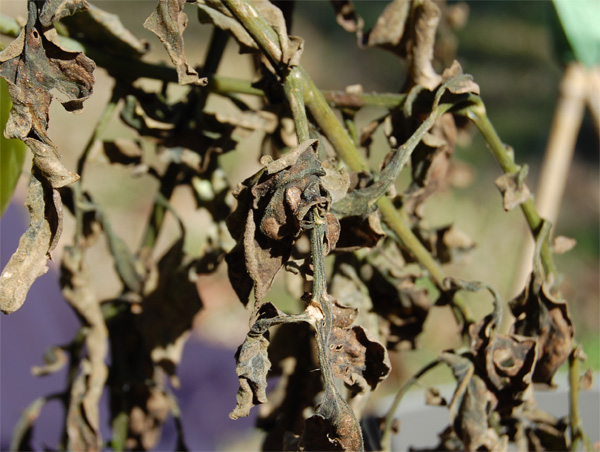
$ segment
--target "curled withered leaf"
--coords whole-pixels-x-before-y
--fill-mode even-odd
[[[476,374],[474,364],[468,357],[449,352],[443,352],[440,356],[441,360],[449,365],[458,383],[449,406],[451,424],[455,432],[462,442],[465,450],[478,450],[499,451],[505,449],[508,438],[499,436],[497,432],[490,426],[490,415],[496,404],[496,400],[494,396],[488,389],[483,379]]]
[[[43,5],[42,9],[39,16],[40,22],[43,26],[48,27],[53,23],[78,12],[84,11],[90,8],[90,6],[86,0],[46,0]]]
[[[28,292],[34,281],[48,270],[46,262],[54,246],[62,228],[62,205],[58,192],[47,184],[38,170],[34,168],[31,178],[26,203],[30,216],[30,223],[28,229],[19,241],[19,246],[6,265],[0,276],[0,309],[4,314],[9,314],[20,308],[25,301]]]
[[[183,33],[187,25],[187,15],[182,11],[187,0],[159,0],[157,6],[144,23],[144,27],[155,34],[161,41],[165,47],[171,59],[177,70],[179,83],[183,85],[192,84],[205,86],[208,79],[199,77],[197,72],[189,65],[184,54],[184,46]]]
[[[566,301],[551,293],[551,285],[534,272],[530,277],[522,293],[509,303],[511,310],[516,319],[514,326],[514,330],[517,334],[533,338],[537,341],[537,358],[533,375],[533,382],[552,384],[552,379],[555,373],[568,357],[571,352],[574,329],[568,310]]]
[[[333,249],[339,235],[339,224],[335,216],[327,212],[330,202],[330,196],[322,184],[320,179],[325,173],[316,155],[316,140],[310,140],[303,143],[278,160],[263,160],[265,168],[242,183],[234,194],[239,204],[227,220],[227,227],[238,243],[227,256],[230,280],[242,302],[247,303],[251,288],[255,289],[255,299],[259,302],[269,290],[277,273],[289,257],[295,240],[303,229],[303,223],[310,209],[315,206],[323,211],[322,216],[326,219],[328,226],[325,237],[327,251]]]
[[[280,9],[268,0],[256,0],[252,2],[252,7],[265,18],[279,37],[279,46],[269,49],[283,67],[289,68],[298,65],[303,49],[303,38],[288,35],[284,15]],[[209,23],[223,30],[229,31],[244,50],[260,50],[258,45],[238,20],[234,18],[225,4],[219,0],[197,0],[199,11],[198,16],[201,23]]]
[[[464,94],[469,93],[480,94],[480,88],[477,83],[474,82],[473,77],[469,74],[464,74],[460,63],[455,59],[449,68],[445,69],[442,75],[442,82],[446,83],[448,91],[454,94]]]
[[[372,339],[367,331],[360,324],[350,328],[346,326],[336,326],[339,321],[334,315],[334,324],[329,341],[329,351],[328,355],[331,363],[334,375],[342,379],[347,386],[351,388],[354,393],[367,392],[374,389],[385,379],[391,370],[391,366],[386,348],[378,342]]]
[[[526,164],[517,173],[507,173],[497,178],[495,182],[503,197],[503,206],[505,211],[511,210],[531,198],[531,193],[525,182],[528,171]]]
[[[410,2],[405,0],[394,0],[387,5],[382,13],[377,20],[375,25],[365,36],[364,43],[370,47],[376,46],[398,52],[402,54],[402,52],[398,47],[404,34],[406,21],[410,10]]]
[[[469,331],[472,341],[473,361],[478,365],[477,372],[485,372],[485,377],[489,383],[490,390],[494,393],[497,400],[496,410],[503,415],[510,415],[515,407],[521,405],[528,395],[528,390],[532,382],[532,376],[536,359],[536,340],[522,336],[501,334],[497,332],[502,320],[502,303],[493,289],[492,292],[494,296],[494,308],[492,313],[483,318],[480,322],[470,325]],[[470,284],[469,290],[480,290],[476,285]]]
[[[118,15],[107,12],[94,5],[90,5],[89,9],[87,9],[73,16],[64,18],[62,22],[68,29],[70,36],[74,37],[83,42],[93,42],[94,46],[101,49],[105,52],[128,57],[138,57],[149,51],[149,45],[147,41],[139,39],[132,34],[123,24]]]
[[[9,45],[0,55],[0,75],[6,79],[13,103],[13,107],[4,133],[7,138],[16,138],[25,141],[34,154],[34,163],[42,172],[55,189],[76,181],[80,177],[67,170],[62,163],[56,148],[47,135],[49,106],[53,97],[51,91],[56,90],[67,99],[60,101],[67,111],[79,111],[82,107],[82,103],[91,95],[94,79],[92,74],[95,67],[95,63],[80,52],[69,52],[60,47],[56,31],[50,22],[45,26],[40,22],[38,2],[29,2],[28,21],[18,38]],[[54,15],[49,13],[46,21]]]
[[[269,344],[269,335],[268,328],[271,324],[262,322],[266,319],[271,319],[284,316],[272,303],[266,303],[261,306],[257,320],[248,333],[245,340],[236,353],[236,370],[240,385],[237,395],[237,401],[235,409],[228,415],[232,419],[248,416],[252,407],[267,402],[266,390],[267,384],[266,378],[271,365],[267,351]]]
[[[410,38],[411,42],[409,45],[409,61],[412,84],[423,86],[430,90],[432,90],[440,84],[441,76],[434,70],[433,65],[435,39],[437,27],[440,20],[441,14],[439,7],[431,0],[426,0],[417,4],[413,3],[412,12],[414,24],[413,32]]]

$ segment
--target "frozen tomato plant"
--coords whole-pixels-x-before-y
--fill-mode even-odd
[[[395,412],[406,389],[434,367],[447,366],[455,377],[455,391],[446,403],[450,422],[439,436],[439,450],[563,450],[589,444],[581,427],[576,404],[582,350],[573,343],[574,329],[554,262],[549,223],[538,214],[526,183],[527,167],[518,163],[490,123],[478,85],[447,52],[441,59],[438,44],[451,34],[447,16],[462,5],[426,0],[398,0],[380,4],[380,15],[369,30],[349,0],[330,2],[338,24],[355,37],[363,49],[382,48],[404,61],[405,78],[401,92],[375,93],[357,85],[332,91],[321,90],[302,66],[302,55],[311,51],[301,37],[290,34],[294,2],[258,0],[160,0],[144,24],[166,48],[172,65],[161,65],[145,60],[149,44],[128,31],[118,17],[85,0],[29,0],[26,21],[2,17],[2,32],[15,38],[0,54],[0,74],[6,81],[13,105],[3,135],[24,141],[34,157],[26,200],[31,222],[0,276],[0,309],[7,315],[22,307],[32,283],[49,269],[47,260],[59,240],[65,215],[74,218],[74,236],[61,255],[60,282],[64,298],[82,324],[71,345],[50,347],[40,375],[68,366],[68,381],[63,391],[35,401],[25,412],[12,438],[13,450],[28,450],[41,405],[53,398],[65,404],[64,435],[56,450],[149,450],[155,447],[165,420],[173,415],[179,428],[177,450],[187,450],[177,401],[168,382],[175,377],[192,321],[203,305],[197,289],[197,277],[226,268],[233,289],[249,313],[249,329],[235,356],[239,388],[230,418],[246,417],[259,404],[258,425],[264,432],[264,450],[391,450]],[[445,265],[474,245],[453,227],[429,228],[424,207],[429,197],[447,184],[457,136],[470,124],[481,134],[503,172],[496,180],[505,210],[520,209],[536,244],[529,279],[519,295],[507,304],[513,316],[505,315],[498,291],[485,282],[451,278]],[[84,184],[91,148],[99,145],[112,166],[132,166],[131,178],[144,174],[155,179],[157,187],[139,247],[133,249],[115,232],[105,208]],[[444,305],[462,346],[442,352],[399,389],[391,408],[375,427],[365,428],[366,404],[392,370],[389,353],[415,346],[429,312]],[[50,105],[56,93],[67,111],[77,112],[92,94],[98,65],[114,80],[112,95],[76,165],[67,169],[48,133]],[[184,246],[189,228],[171,201],[175,188],[188,185],[198,208],[210,213],[212,224],[203,251],[193,256]],[[570,361],[572,404],[570,417],[560,420],[538,409],[532,389],[534,383],[551,384],[558,367]],[[240,182],[227,179],[220,156],[234,152],[250,134],[263,136],[259,171]],[[106,245],[113,259],[121,295],[102,300],[93,289],[94,263],[86,258],[91,247]],[[183,6],[213,31],[203,66],[194,66],[185,58],[183,33],[189,19]],[[228,40],[235,40],[243,54],[251,54],[256,72],[253,80],[224,77],[216,71]],[[279,273],[295,282],[288,287],[302,308],[293,313],[278,304],[271,289]],[[154,251],[167,213],[177,220],[179,236],[160,257]],[[493,302],[491,312],[479,319],[472,314],[463,294],[482,290]],[[123,126],[135,131],[137,139],[129,144],[105,138],[107,124],[117,113]],[[111,432],[101,437],[99,403],[103,391],[109,392]],[[384,137],[387,153],[376,169],[367,162],[376,133]],[[235,115],[207,109],[208,96],[221,96],[235,108]],[[356,127],[356,115],[370,105],[386,110],[363,127]],[[181,84],[176,102],[165,95],[168,85]],[[141,79],[156,79],[163,87],[153,91]],[[400,174],[410,183],[403,189],[396,183]],[[268,392],[267,380],[277,388]]]

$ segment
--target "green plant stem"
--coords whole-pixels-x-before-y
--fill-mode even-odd
[[[285,78],[284,87],[286,94],[294,120],[298,142],[301,143],[309,139],[310,139],[309,132],[308,119],[306,115],[306,111],[303,92],[300,75],[297,68],[293,68]]]
[[[494,127],[488,118],[484,104],[479,97],[474,97],[475,102],[470,106],[461,111],[465,116],[472,120],[487,143],[490,150],[498,162],[502,170],[506,173],[517,173],[520,168],[514,161],[506,146],[502,142]],[[520,206],[532,233],[535,238],[539,233],[543,224],[543,220],[536,209],[533,200],[529,199]],[[556,270],[548,240],[542,245],[541,254],[542,264],[547,275],[555,274]]]
[[[571,441],[570,450],[575,451],[580,450],[579,443],[582,442],[585,451],[592,451],[593,449],[590,440],[582,429],[581,420],[579,414],[579,380],[580,376],[579,355],[579,348],[575,347],[571,352],[569,356],[569,385],[570,389],[569,396],[569,420],[571,432]]]
[[[419,380],[423,375],[437,366],[442,362],[438,359],[426,365],[410,378],[399,390],[396,394],[393,401],[384,418],[385,422],[381,439],[381,450],[385,452],[391,451],[392,429],[394,422],[394,416],[402,399],[411,386]]]

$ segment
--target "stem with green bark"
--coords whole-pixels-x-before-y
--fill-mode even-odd
[[[579,443],[583,443],[583,447],[585,451],[592,451],[593,449],[589,438],[582,429],[581,420],[579,416],[579,373],[580,350],[577,346],[571,352],[569,356],[569,386],[570,390],[569,395],[569,421],[571,432],[571,441],[570,450],[575,451],[580,450]]]

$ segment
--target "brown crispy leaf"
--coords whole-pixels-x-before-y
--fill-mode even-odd
[[[536,339],[538,351],[533,378],[533,382],[552,384],[552,379],[555,373],[568,357],[572,347],[572,341],[574,329],[568,310],[566,301],[552,294],[550,290],[550,284],[544,281],[533,272],[522,293],[512,300],[509,305],[516,320],[514,326],[515,333]]]
[[[451,422],[456,433],[463,443],[465,450],[504,450],[508,437],[501,438],[490,425],[489,420],[490,413],[496,405],[495,397],[488,390],[484,381],[475,372],[475,366],[467,357],[443,351],[439,358],[450,366],[457,382],[457,386],[449,406]]]
[[[333,248],[339,235],[339,225],[335,216],[326,213],[331,198],[319,179],[325,174],[315,154],[317,144],[316,140],[308,140],[278,160],[263,159],[264,169],[246,180],[234,193],[238,201],[238,205],[227,220],[227,225],[237,244],[226,258],[228,263],[230,280],[242,302],[247,303],[251,285],[248,278],[252,280],[255,292],[255,298],[258,304],[269,290],[277,273],[289,258],[295,240],[302,230],[302,224],[310,209],[316,206],[322,210],[328,225],[325,238],[327,251]],[[244,271],[239,260],[243,255],[246,270]]]
[[[272,365],[269,375],[278,378],[277,386],[269,392],[269,399],[267,404],[260,407],[257,427],[266,431],[266,437],[263,443],[263,450],[281,451],[286,433],[300,436],[304,427],[304,411],[312,407],[317,394],[323,390],[320,373],[314,371],[319,367],[314,350],[313,332],[308,322],[284,324],[276,330],[270,342],[269,355]]]
[[[387,376],[392,368],[385,347],[378,342],[371,339],[369,333],[362,326],[358,325],[351,328],[334,325],[338,319],[334,316],[334,324],[329,341],[329,358],[335,376],[342,379],[346,385],[356,393],[374,390]]]
[[[409,52],[410,71],[412,84],[422,86],[430,90],[434,89],[441,83],[441,77],[432,66],[434,54],[435,37],[437,28],[441,15],[439,7],[431,0],[426,0],[413,7],[414,34],[413,34]]]
[[[199,78],[198,74],[188,63],[184,53],[184,48],[183,33],[187,25],[187,15],[182,11],[187,0],[159,0],[157,6],[144,23],[144,27],[154,33],[161,41],[165,47],[173,63],[177,69],[179,83],[183,85],[192,84],[205,86],[207,83],[207,78]]]
[[[60,197],[57,191],[43,183],[43,176],[34,168],[31,178],[26,204],[30,215],[30,224],[25,234],[21,237],[18,248],[4,268],[0,276],[0,309],[4,314],[9,314],[20,308],[25,301],[28,292],[34,281],[48,270],[46,262],[60,232],[62,225],[62,211]]]
[[[39,16],[40,22],[44,27],[50,27],[55,22],[79,12],[87,10],[90,6],[86,0],[46,0],[43,5],[42,9]]]
[[[410,2],[405,0],[394,0],[387,5],[382,13],[377,20],[376,24],[365,36],[366,44],[371,47],[376,46],[392,50],[397,49],[405,32],[405,25],[410,9]]]
[[[269,337],[268,328],[269,324],[265,325],[261,320],[270,319],[282,316],[281,312],[271,303],[266,303],[261,306],[257,320],[248,333],[245,340],[236,353],[236,370],[240,385],[237,395],[237,401],[235,409],[230,413],[229,417],[234,420],[239,418],[248,416],[252,407],[267,402],[266,391],[267,383],[266,378],[271,365],[267,351],[269,344]]]
[[[55,188],[62,187],[76,180],[80,177],[67,170],[62,164],[57,150],[47,135],[48,119],[48,111],[52,98],[51,91],[55,89],[67,98],[61,103],[69,111],[79,111],[82,107],[82,103],[91,95],[94,78],[92,74],[96,64],[81,53],[66,51],[59,46],[56,30],[50,24],[44,25],[38,19],[38,9],[35,2],[29,2],[28,23],[14,42],[0,54],[0,75],[6,79],[13,103],[13,107],[5,131],[5,136],[9,138],[17,138],[25,141],[34,154],[34,163]]]
[[[531,198],[531,194],[528,187],[524,182],[528,170],[526,166],[524,166],[516,173],[508,173],[501,176],[496,179],[495,183],[502,195],[504,210],[507,211],[511,210]]]

